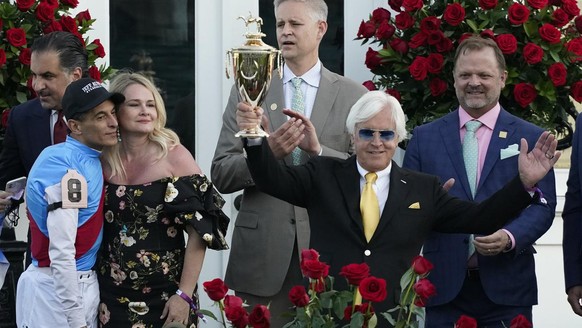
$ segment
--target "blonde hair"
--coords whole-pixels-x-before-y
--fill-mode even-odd
[[[148,139],[159,146],[161,151],[157,160],[164,158],[173,147],[180,144],[179,138],[177,134],[171,130],[165,127],[167,116],[164,103],[162,97],[154,83],[142,74],[127,72],[121,72],[114,76],[110,84],[109,92],[116,92],[124,94],[126,89],[131,85],[138,84],[143,86],[151,92],[153,96],[157,115],[153,131],[148,134]],[[108,178],[119,176],[123,178],[128,176],[121,160],[121,142],[115,145],[110,147],[105,147],[102,153],[102,157],[109,166],[111,170],[111,174]],[[123,110],[121,104],[118,110]]]

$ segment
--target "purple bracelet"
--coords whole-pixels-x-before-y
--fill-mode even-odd
[[[206,322],[206,320],[203,315],[202,313],[199,313],[194,301],[185,293],[183,292],[179,289],[177,289],[176,294],[179,296],[190,305],[191,308],[197,316],[205,322]]]

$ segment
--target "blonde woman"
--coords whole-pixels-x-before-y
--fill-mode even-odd
[[[103,151],[102,159],[106,184],[105,219],[99,275],[102,302],[100,306],[100,321],[103,327],[159,327],[170,322],[189,324],[197,322],[193,309],[197,306],[196,285],[204,257],[206,248],[224,249],[228,247],[224,238],[229,220],[221,210],[224,201],[214,189],[187,149],[180,144],[178,136],[165,127],[166,113],[162,99],[154,84],[141,74],[122,72],[111,81],[110,91],[124,94],[126,99],[117,112],[119,127],[120,143]],[[186,243],[184,237],[184,230],[189,235]]]

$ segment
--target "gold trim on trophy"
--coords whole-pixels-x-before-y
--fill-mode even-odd
[[[238,18],[243,20],[247,29],[245,34],[246,40],[245,44],[239,47],[227,51],[226,76],[230,79],[229,68],[231,68],[237,90],[242,100],[250,104],[253,108],[257,108],[263,101],[268,91],[274,68],[275,62],[277,63],[279,78],[282,78],[282,58],[279,50],[265,44],[261,39],[266,35],[261,32],[262,20],[260,17],[254,17],[250,14],[246,18],[242,16]],[[269,135],[258,126],[254,129],[242,130],[235,134],[236,137],[248,137],[253,138],[267,136]],[[249,25],[255,23],[256,25],[256,32],[248,32]]]

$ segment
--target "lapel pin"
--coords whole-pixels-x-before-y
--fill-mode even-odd
[[[499,134],[499,138],[501,138],[505,139],[507,136],[507,131],[500,131]]]
[[[406,184],[407,182],[405,180],[401,180],[402,183]]]
[[[277,108],[278,107],[276,103],[272,103],[270,106],[270,109],[273,111],[275,111]]]

